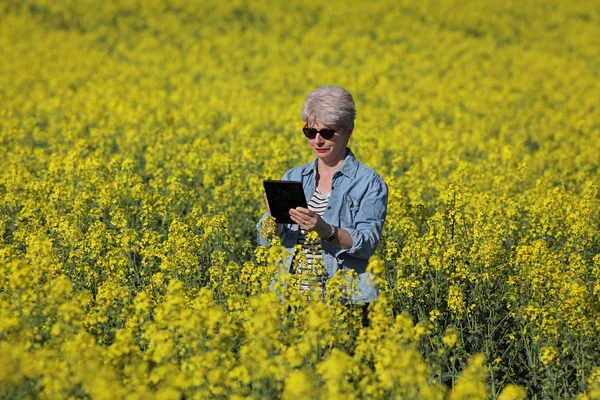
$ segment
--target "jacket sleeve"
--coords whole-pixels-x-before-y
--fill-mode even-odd
[[[341,227],[349,233],[353,241],[353,246],[349,249],[341,249],[336,254],[337,261],[341,263],[345,255],[349,255],[358,258],[367,259],[373,255],[379,243],[383,226],[386,216],[387,211],[388,191],[387,185],[379,175],[370,183],[368,188],[360,202],[360,207],[354,219],[353,228]]]

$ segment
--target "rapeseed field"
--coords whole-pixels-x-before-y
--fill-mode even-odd
[[[445,399],[600,398],[600,2],[583,0],[505,1],[449,0],[347,1],[7,0],[0,2],[0,389],[1,398],[183,399],[210,398]],[[354,95],[359,110],[350,146],[358,159],[380,172],[391,190],[383,240],[369,265],[380,289],[380,299],[370,305],[371,325],[362,329],[358,308],[339,304],[347,277],[340,273],[329,281],[326,299],[298,293],[299,276],[279,276],[280,296],[268,288],[282,261],[282,246],[256,247],[255,223],[264,211],[262,179],[279,179],[286,170],[313,158],[302,134],[301,107],[306,94],[323,83],[343,86]]]

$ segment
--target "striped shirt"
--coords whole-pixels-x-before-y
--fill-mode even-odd
[[[325,284],[328,277],[327,273],[324,269],[322,259],[322,250],[320,240],[315,243],[306,243],[306,237],[307,231],[301,228],[298,234],[297,244],[301,245],[304,254],[306,258],[306,265],[298,261],[295,266],[295,273],[299,274],[304,273],[312,275],[313,267],[316,264],[321,266],[321,271],[316,276],[316,280],[324,292]],[[322,217],[328,205],[331,192],[327,194],[321,194],[317,188],[308,203],[308,209],[315,212]],[[300,289],[303,293],[311,288],[310,281],[304,280],[300,282]]]

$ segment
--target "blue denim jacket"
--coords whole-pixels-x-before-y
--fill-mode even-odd
[[[324,267],[331,278],[341,268],[354,270],[358,275],[359,294],[351,299],[356,303],[368,302],[377,298],[378,293],[371,276],[366,270],[369,257],[373,255],[381,237],[382,228],[386,217],[388,194],[387,186],[379,174],[372,169],[357,161],[352,151],[348,149],[347,155],[339,170],[333,175],[331,193],[328,206],[323,216],[324,221],[348,231],[354,243],[351,249],[341,249],[322,240]],[[316,187],[316,175],[317,159],[311,162],[291,169],[284,174],[283,180],[301,181],[308,203]],[[295,224],[285,224],[281,235],[282,243],[290,255],[286,261],[288,272],[293,256],[293,249],[297,242],[299,226]],[[265,213],[257,224],[258,245],[269,246],[270,242],[261,235],[262,222],[269,214]]]

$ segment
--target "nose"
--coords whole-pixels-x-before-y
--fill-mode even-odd
[[[322,134],[318,133],[317,134],[315,138],[315,142],[318,143],[324,143],[325,141],[325,139],[320,135]]]

